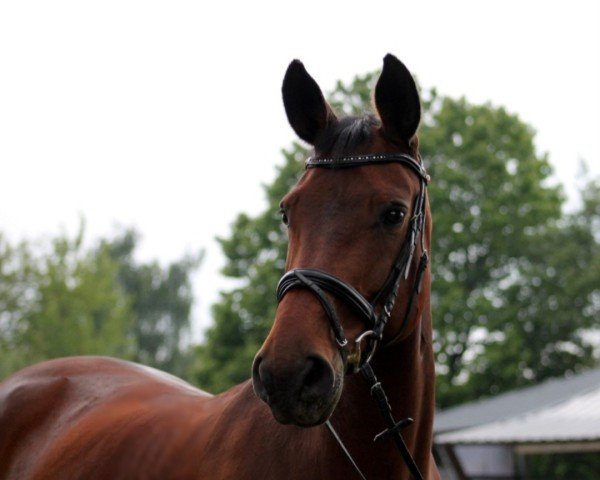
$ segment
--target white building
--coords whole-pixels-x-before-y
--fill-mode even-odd
[[[522,458],[529,454],[545,454],[573,452],[600,452],[600,367],[581,374],[548,381],[538,385],[506,393],[490,398],[454,407],[437,413],[434,426],[434,436],[435,449],[444,464],[443,478],[449,480],[504,479],[523,478],[524,463]]]

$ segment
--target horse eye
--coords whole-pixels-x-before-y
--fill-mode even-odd
[[[284,209],[282,207],[279,212],[281,216],[281,220],[283,224],[287,226],[289,224],[289,220],[287,215]]]
[[[385,210],[382,216],[382,220],[385,225],[392,226],[396,226],[401,224],[405,216],[405,213],[400,206],[392,206]]]

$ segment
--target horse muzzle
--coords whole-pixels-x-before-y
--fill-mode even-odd
[[[316,355],[282,365],[273,359],[261,356],[260,351],[253,362],[252,376],[253,388],[258,397],[268,404],[276,420],[280,423],[308,427],[323,423],[328,419],[336,405],[342,390],[342,376],[335,371],[331,364],[321,357]]]

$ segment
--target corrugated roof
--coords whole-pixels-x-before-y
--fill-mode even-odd
[[[539,411],[560,405],[582,395],[596,391],[600,386],[600,367],[580,374],[564,378],[550,380],[541,384],[502,394],[491,398],[465,404],[442,411],[436,413],[434,428],[436,434],[488,424],[520,417],[520,423],[526,414]],[[600,403],[596,403],[596,408],[600,411]]]
[[[551,407],[542,407],[534,411],[519,414],[507,419],[488,423],[478,426],[438,435],[435,440],[439,444],[478,444],[485,443],[500,444],[507,443],[578,442],[600,441],[600,382],[594,390],[587,393],[571,394],[571,398]]]

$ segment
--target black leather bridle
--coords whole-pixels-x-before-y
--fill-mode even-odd
[[[421,257],[417,270],[414,287],[408,303],[401,327],[386,344],[392,343],[401,336],[409,320],[414,301],[419,292],[423,274],[427,266],[428,256],[424,244],[423,230],[426,212],[426,186],[430,179],[421,162],[408,155],[399,153],[387,153],[335,158],[309,158],[306,162],[306,168],[327,168],[334,169],[390,163],[399,163],[411,169],[419,177],[420,189],[414,204],[406,238],[398,256],[393,264],[389,275],[377,294],[370,303],[353,287],[337,277],[321,270],[309,268],[299,268],[289,271],[280,279],[277,289],[278,302],[292,289],[300,287],[309,289],[316,295],[327,314],[338,346],[345,363],[349,357],[346,348],[348,343],[334,307],[325,292],[332,294],[349,306],[367,324],[367,330],[358,337],[361,341],[367,337],[368,343],[366,359],[372,357],[377,346],[383,339],[383,332],[390,318],[402,280],[408,277],[419,236],[421,240]],[[352,371],[358,371],[364,360],[360,358],[355,360]],[[382,306],[377,314],[377,305]],[[382,301],[386,292],[388,296]]]
[[[403,153],[383,153],[343,157],[325,158],[310,157],[306,162],[306,169],[317,168],[339,169],[370,165],[397,163],[409,168],[419,177],[420,189],[412,209],[413,213],[404,242],[387,278],[374,299],[370,302],[353,287],[336,276],[317,269],[307,268],[296,268],[284,274],[277,287],[277,298],[280,302],[288,292],[295,288],[304,288],[314,292],[326,313],[347,372],[352,373],[360,371],[370,384],[371,394],[375,398],[388,428],[374,439],[390,438],[394,440],[413,477],[420,480],[422,477],[400,433],[400,429],[413,422],[410,418],[395,422],[386,396],[372,369],[370,362],[377,348],[383,341],[384,330],[391,316],[402,281],[408,278],[417,245],[420,239],[421,255],[401,326],[382,346],[391,345],[402,336],[410,319],[414,304],[420,292],[423,275],[428,265],[428,256],[424,241],[424,230],[426,210],[426,187],[430,179],[421,161]],[[334,306],[325,292],[335,296],[347,305],[365,322],[367,329],[357,337],[354,351],[350,355],[346,349],[348,342]],[[365,478],[332,426],[328,421],[329,428],[361,477]],[[366,339],[364,355],[361,350],[361,342]]]

